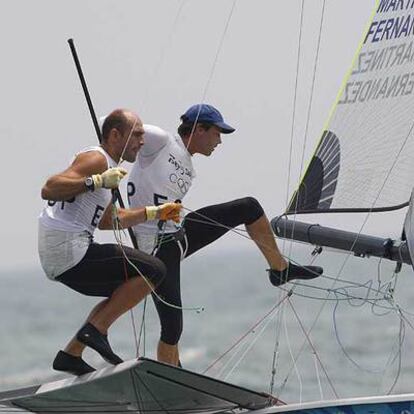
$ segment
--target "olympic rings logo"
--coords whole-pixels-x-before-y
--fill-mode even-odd
[[[176,184],[183,195],[185,195],[187,192],[190,186],[190,183],[177,176],[175,173],[171,173],[169,177],[171,183]]]

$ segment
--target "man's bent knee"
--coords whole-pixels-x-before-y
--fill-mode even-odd
[[[154,289],[159,286],[166,276],[167,272],[167,269],[164,263],[159,259],[155,257],[153,257],[153,261],[151,264],[151,270],[146,272],[148,274],[144,274],[145,278],[149,281]]]
[[[238,200],[238,201],[244,220],[244,224],[249,225],[256,221],[264,215],[264,211],[260,203],[253,197],[246,197]]]

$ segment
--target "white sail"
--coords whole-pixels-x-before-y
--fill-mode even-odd
[[[410,1],[398,1],[382,0],[377,3],[375,12],[362,41],[324,130],[313,157],[296,192],[292,198],[287,213],[298,212],[349,211],[364,211],[393,209],[407,204],[414,182],[414,137],[413,133],[414,117],[414,3]]]

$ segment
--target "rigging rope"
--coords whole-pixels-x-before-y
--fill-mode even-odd
[[[224,42],[236,4],[236,0],[233,0],[231,8],[227,18],[224,30],[221,36],[220,40],[207,81],[202,94],[202,102],[203,104],[212,79],[217,64],[218,58]],[[203,307],[195,307],[185,308],[174,305],[167,302],[157,295],[155,291],[149,283],[148,281],[139,270],[128,258],[123,249],[122,239],[116,237],[118,244],[123,252],[125,259],[140,275],[150,287],[155,296],[163,303],[176,309],[189,310],[194,310],[197,312],[203,311]],[[136,332],[136,328],[134,322],[133,309],[130,310],[133,324],[134,335],[137,348],[136,353],[139,354],[139,345],[141,338],[137,341]],[[184,5],[184,0],[180,5],[171,30],[175,30],[180,15]],[[121,157],[119,164],[122,162],[122,157],[127,146],[137,121],[136,119],[130,134],[125,145]],[[161,54],[156,70],[157,73],[167,50],[167,45]],[[190,143],[195,127],[195,122],[187,147]],[[144,311],[146,308],[146,297],[144,300]],[[143,314],[143,323],[145,323],[145,311]],[[143,327],[141,325],[140,332],[143,332]],[[155,72],[153,78],[154,78],[156,73]],[[113,232],[116,232],[115,228]]]
[[[225,225],[213,219],[187,207],[183,207],[183,209],[196,215],[202,218],[201,220],[186,217],[185,220],[223,228],[233,233],[250,241],[252,241],[251,237],[246,234],[247,230],[238,227],[234,228]],[[337,276],[335,277],[331,277],[324,273],[320,278],[349,284],[349,287],[364,287],[368,284],[373,284],[369,281],[365,283],[357,283],[353,281],[342,279]],[[313,285],[303,284],[305,282],[297,281],[291,283],[301,286],[312,287],[316,289],[324,290],[332,292],[336,292],[336,289],[330,288],[321,288]],[[368,292],[372,292],[378,295],[383,293],[381,289],[376,289],[371,286],[368,287]],[[366,299],[347,293],[345,296],[352,299]],[[309,295],[301,295],[305,297],[317,299],[324,299],[320,297],[313,297]],[[283,256],[292,261],[291,262],[300,266],[300,264],[287,256]],[[383,299],[372,299],[373,303]],[[260,246],[267,247],[263,243],[259,243]],[[344,289],[342,286],[337,289]],[[338,299],[331,299],[336,301]]]
[[[290,145],[288,167],[288,173],[286,199],[286,208],[287,210],[290,188],[290,179],[292,167],[293,143],[294,133],[296,121],[296,110],[299,73],[300,69],[302,38],[304,14],[304,0],[302,0],[300,12],[300,22],[298,38],[298,49],[296,65],[296,72],[294,93],[293,102],[293,110],[291,126]],[[317,69],[323,23],[323,19],[325,11],[325,0],[324,0],[319,28],[319,33],[313,73],[313,77],[307,118],[305,132],[300,169],[300,176],[302,173],[307,136],[309,123],[313,100],[313,95]],[[274,385],[274,376],[276,372],[276,358],[273,358],[272,375],[269,388],[272,390]],[[279,334],[277,333],[280,328],[279,322],[276,326],[276,338],[274,355],[277,355],[277,347],[279,343],[278,336]],[[289,242],[288,256],[292,255],[293,241]],[[282,249],[285,250],[285,240],[282,244]],[[295,226],[293,225],[291,237],[293,235]],[[299,198],[297,199],[295,210],[296,211]],[[293,219],[296,220],[296,212]],[[286,227],[284,233],[286,236]]]
[[[138,106],[145,109],[148,105],[148,99],[150,90],[153,86],[157,80],[159,76],[159,72],[161,67],[164,62],[165,57],[173,42],[172,41],[185,4],[189,0],[181,0],[180,2],[171,27],[167,36],[167,41],[164,45],[161,51],[157,62],[154,69],[151,73],[150,80],[145,84],[146,88],[142,96],[141,105]]]
[[[225,37],[226,37],[227,33],[235,8],[236,4],[236,0],[233,0],[231,8],[229,12],[223,32],[220,39],[219,43],[208,77],[203,91],[201,100],[197,115],[192,128],[188,142],[186,148],[188,149],[190,145],[196,126],[202,107],[201,105],[205,103],[205,99],[216,67],[221,50],[223,46]]]
[[[339,396],[328,374],[326,369],[319,356],[310,338],[310,336],[306,331],[305,327],[304,327],[300,318],[296,311],[296,310],[292,303],[290,299],[288,299],[288,302],[304,335],[305,335],[306,340],[309,344],[323,371],[327,380],[331,387],[337,399]]]
[[[308,333],[310,333],[318,320],[325,305],[328,301],[328,297],[332,292],[335,293],[334,287],[343,271],[345,266],[352,254],[352,248],[357,241],[370,216],[371,212],[368,212],[364,221],[361,226],[353,244],[351,248],[343,262],[341,267],[338,272],[337,276],[333,281],[331,288],[327,290],[327,294],[316,317],[314,322]],[[414,122],[413,122],[406,137],[401,146],[384,180],[382,185],[378,191],[371,208],[372,210],[375,206],[390,176],[392,171],[397,163],[397,161],[401,154],[414,128]],[[324,0],[323,5],[320,29],[319,34],[317,54],[316,54],[313,77],[310,102],[308,109],[308,115],[306,123],[304,142],[306,143],[307,134],[313,98],[313,92],[316,75],[316,71],[321,37],[323,18],[325,7],[325,0]],[[290,153],[289,166],[289,173],[288,177],[290,177],[291,159],[291,155]],[[301,166],[301,172],[302,172],[304,152],[303,148]],[[395,306],[391,305],[390,311],[395,311],[396,310]],[[295,210],[294,220],[296,220],[296,216],[297,204]],[[376,302],[372,302],[372,306],[378,306]],[[301,25],[302,23],[302,19],[303,9],[301,12]],[[291,152],[292,150],[292,143],[293,139],[291,136]],[[295,106],[293,110],[294,115],[293,118],[295,118]],[[297,197],[296,204],[298,203],[299,197]],[[299,62],[296,69],[299,70]],[[387,299],[386,294],[383,299]],[[293,235],[294,228],[293,226],[292,233]],[[296,88],[295,90],[295,98],[296,96]],[[303,147],[305,149],[305,143]]]
[[[251,342],[246,348],[240,357],[224,378],[225,379],[222,380],[227,381],[230,376],[243,360],[251,350],[258,340],[263,334],[267,328],[269,324],[273,321],[274,315],[272,315],[263,325],[263,326],[260,331],[256,335]]]
[[[302,0],[301,3],[300,18],[300,22],[298,36],[298,43],[296,65],[295,84],[294,89],[293,102],[292,119],[291,123],[290,144],[288,164],[288,169],[286,191],[285,204],[287,209],[290,192],[290,181],[292,166],[293,144],[295,124],[296,122],[296,114],[297,98],[299,75],[301,50],[303,26],[304,10],[304,0]],[[273,394],[273,389],[275,381],[276,369],[277,364],[278,348],[280,343],[281,327],[282,320],[281,322],[282,313],[280,313],[275,325],[275,343],[273,353],[271,372],[271,377],[269,386],[270,394]],[[286,247],[286,239],[284,238],[282,242],[282,251],[285,251]],[[293,242],[290,242],[288,255],[290,256]],[[285,226],[284,233],[286,235],[287,230]],[[280,291],[279,295],[281,295]]]
[[[205,309],[202,307],[183,307],[175,305],[166,301],[160,296],[158,295],[156,291],[152,286],[150,282],[143,274],[138,268],[128,257],[123,248],[122,240],[120,236],[123,229],[117,220],[117,227],[114,231],[116,241],[121,248],[125,259],[132,268],[137,271],[137,272],[143,279],[149,287],[156,298],[165,305],[175,309],[184,310],[189,310],[199,312],[203,311]]]
[[[322,29],[325,6],[325,0],[324,0],[323,5],[321,21],[319,33],[318,46],[315,61],[311,92],[306,123],[304,142],[306,143],[308,129],[311,111],[313,99],[314,86],[316,77],[316,73]],[[222,35],[218,49],[203,93],[202,103],[204,100],[210,83],[213,76],[213,73],[217,63],[219,54],[223,44],[225,35],[229,26],[230,21],[234,11],[235,4],[235,0],[234,0],[227,21],[226,26]],[[293,134],[296,115],[295,107],[296,109],[297,90],[299,66],[300,58],[299,60],[302,33],[304,0],[302,0],[301,18],[299,39],[298,56],[294,101],[294,109],[292,125],[291,148],[292,153],[293,138]],[[336,296],[340,294],[338,289],[332,289],[338,281],[340,276],[347,261],[350,256],[350,253],[345,260],[342,267],[338,273],[337,277],[334,280],[331,289],[324,289],[327,293],[324,304],[328,301],[328,297],[332,292]],[[277,359],[277,348],[275,348],[274,355],[274,363],[272,372],[276,372],[275,366]],[[289,186],[292,154],[290,152],[288,183],[288,192],[289,190]],[[233,229],[228,229],[243,237],[250,238],[240,233],[242,232]],[[343,296],[346,296],[345,300],[349,300],[354,297],[347,292]],[[304,145],[302,154],[301,171],[302,172],[304,156],[305,145]],[[208,223],[211,225],[217,225],[225,227],[219,223],[212,221],[214,220],[208,219],[214,223]],[[368,295],[371,290],[371,285],[368,289],[367,297],[364,301],[369,302]],[[374,310],[374,306],[379,307],[376,301],[372,300],[371,302]],[[143,276],[139,271],[128,259],[125,254],[126,260]],[[385,186],[385,183],[393,167],[392,166],[381,189]],[[411,133],[414,124],[414,122],[406,139],[406,141]],[[390,308],[385,308],[390,312],[396,308],[392,307]],[[186,308],[192,310],[196,310],[201,308]],[[365,224],[365,221],[360,230],[360,234]],[[136,340],[136,334],[135,327],[134,325],[135,338]],[[385,300],[382,298],[377,300],[380,301]],[[400,152],[397,156],[397,159],[402,150],[402,147]],[[292,242],[290,248],[290,253],[292,248]],[[144,318],[145,312],[143,315],[143,324],[144,322]],[[337,305],[339,300],[336,297]],[[122,245],[122,241],[120,239],[120,245]],[[135,344],[139,349],[139,344]],[[279,343],[278,339],[275,344]],[[279,313],[277,317],[281,317]],[[181,12],[181,7],[178,14]],[[363,284],[358,286],[363,287]],[[193,131],[192,132],[190,138],[191,139]],[[128,137],[128,143],[130,137]],[[393,165],[395,165],[396,159]],[[299,282],[298,285],[302,285]],[[142,325],[141,327],[141,333],[142,331]],[[178,308],[180,307],[172,306]],[[378,193],[377,200],[379,195]],[[282,290],[281,288],[280,295]]]
[[[372,286],[372,282],[366,282],[369,284],[359,284],[352,282],[342,280],[342,282],[351,284],[351,285],[367,289],[367,293],[365,297],[357,296],[349,293],[346,289],[342,288],[328,290],[323,288],[318,288],[326,291],[335,293],[336,298],[331,300],[339,301],[338,295],[344,296],[344,300],[350,301],[351,300],[360,300],[366,303],[371,303],[373,307],[380,307],[385,309],[389,312],[394,310],[395,312],[395,307],[391,305],[388,306],[381,305],[377,302],[384,301],[390,302],[389,301],[381,286],[377,289]],[[204,217],[206,220],[199,220],[207,224],[220,226],[224,226],[220,223],[216,223],[208,217]],[[246,235],[242,234],[240,229],[235,230],[235,229],[228,228],[229,231],[232,231],[241,236],[246,238],[250,238]],[[376,295],[373,299],[369,299],[369,292],[373,291]],[[326,278],[331,279],[337,282],[342,279],[335,278]],[[297,287],[301,285],[300,282],[296,282]],[[384,297],[379,297],[377,296],[384,293]],[[291,294],[297,294],[293,289]],[[237,343],[230,349],[233,349],[239,343]],[[310,297],[309,295],[299,295],[301,296]],[[197,211],[193,213],[198,214]],[[280,290],[284,289],[282,286]],[[309,284],[308,287],[312,287]],[[327,297],[325,300],[329,300]],[[225,354],[227,354],[228,350]]]
[[[341,338],[340,337],[338,328],[337,323],[337,317],[336,315],[339,303],[338,301],[334,307],[333,314],[333,323],[336,340],[339,345],[341,350],[346,358],[356,367],[361,370],[371,373],[376,374],[384,373],[388,367],[388,365],[379,364],[383,368],[377,369],[373,369],[363,366],[359,363],[354,360],[346,349]],[[400,329],[398,337],[401,337],[402,329],[402,325],[403,321],[400,317]],[[395,360],[395,358],[400,351],[399,349],[391,360]]]
[[[260,325],[263,321],[271,315],[272,315],[275,310],[290,296],[289,292],[285,297],[276,304],[262,317],[252,326],[230,347],[223,353],[201,373],[205,374],[212,368],[223,358],[238,345],[250,334],[248,333],[254,332],[255,328]]]
[[[289,352],[290,358],[291,356],[293,366],[299,382],[299,403],[303,402],[302,401],[302,392],[303,388],[302,381],[299,369],[298,368],[296,363],[297,359],[294,358],[291,343],[290,343],[286,320],[286,312],[284,315],[284,329],[287,346]]]
[[[280,342],[281,328],[280,330],[281,323],[285,309],[283,306],[280,313],[279,311],[276,321],[275,328],[275,336],[273,353],[272,358],[271,372],[269,388],[269,395],[273,395],[274,391],[275,379],[277,373],[277,369],[279,358],[279,348]],[[283,291],[279,291],[279,298]]]

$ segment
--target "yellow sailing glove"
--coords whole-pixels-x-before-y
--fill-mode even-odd
[[[182,207],[181,203],[166,203],[160,206],[159,205],[160,213],[160,220],[166,221],[167,220],[172,220],[177,223],[181,222],[180,221],[180,212],[182,208]]]
[[[180,203],[166,203],[159,206],[146,206],[146,212],[147,220],[155,220],[157,219],[165,221],[168,220],[172,220],[178,224],[180,220],[180,213],[182,206]]]
[[[94,189],[102,188],[113,189],[118,187],[121,180],[127,173],[127,171],[120,167],[113,167],[115,168],[110,168],[105,171],[101,174],[97,174],[92,176],[94,184]]]

